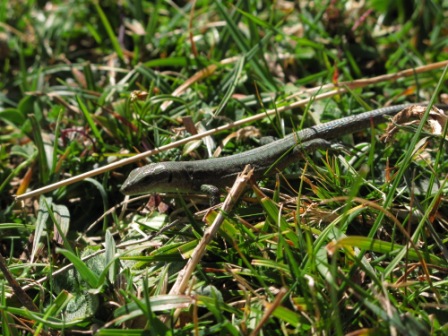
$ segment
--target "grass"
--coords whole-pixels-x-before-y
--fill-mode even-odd
[[[105,2],[68,0],[45,3],[26,0],[20,2],[0,1],[0,267],[0,335],[97,334],[101,335],[168,334],[212,334],[253,335],[314,334],[419,335],[447,333],[448,272],[445,128],[441,121],[441,135],[430,134],[425,122],[404,126],[387,145],[377,138],[386,132],[384,125],[338,139],[343,149],[315,151],[280,174],[251,185],[235,203],[227,203],[207,213],[208,200],[200,195],[142,196],[126,199],[118,190],[131,170],[148,162],[205,159],[219,147],[222,157],[258,146],[259,135],[281,137],[299,128],[390,104],[427,101],[439,102],[447,92],[445,68],[424,66],[447,60],[446,15],[448,8],[444,1],[396,1],[385,7],[381,1],[338,1],[291,2],[163,1]],[[101,173],[60,185],[56,189],[16,202],[15,196],[102,168]],[[132,156],[153,149],[168,148],[144,159]],[[206,137],[187,138],[195,132],[208,132]],[[231,121],[241,121],[235,129],[226,127]],[[340,92],[330,91],[343,82]],[[297,102],[309,97],[309,104]]]

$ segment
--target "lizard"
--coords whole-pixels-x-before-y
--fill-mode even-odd
[[[244,152],[224,157],[215,158],[192,161],[179,161],[152,163],[142,167],[134,169],[129,175],[120,189],[124,195],[135,195],[149,193],[195,193],[200,192],[207,193],[211,198],[210,203],[216,204],[219,199],[219,189],[232,185],[237,175],[249,163],[254,170],[254,178],[259,179],[268,171],[274,172],[281,170],[302,157],[301,153],[313,151],[318,148],[330,146],[328,140],[373,126],[385,121],[387,116],[394,115],[413,104],[401,104],[376,109],[359,114],[338,119],[294,132],[283,138]]]

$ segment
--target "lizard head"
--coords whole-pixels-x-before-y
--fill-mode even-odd
[[[173,190],[172,179],[172,172],[168,169],[166,163],[153,163],[146,166],[134,169],[129,175],[123,184],[120,190],[124,195],[135,195],[156,192],[170,192]]]

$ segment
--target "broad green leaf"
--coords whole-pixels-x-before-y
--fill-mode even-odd
[[[100,285],[99,281],[100,277],[96,273],[92,272],[85,262],[81,260],[81,259],[71,252],[63,249],[57,248],[55,252],[60,253],[63,255],[73,264],[75,268],[79,273],[82,279],[87,282],[92,289],[96,288]]]

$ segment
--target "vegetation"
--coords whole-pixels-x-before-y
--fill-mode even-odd
[[[433,129],[423,128],[427,123],[409,122],[392,136],[383,125],[338,139],[338,148],[316,150],[283,172],[250,185],[233,206],[206,211],[209,200],[202,195],[151,195],[125,198],[118,190],[130,171],[149,162],[187,160],[229,155],[259,146],[260,136],[282,137],[296,129],[391,104],[428,101],[442,102],[448,90],[443,62],[429,69],[423,66],[446,61],[448,56],[447,1],[234,1],[106,1],[72,0],[58,1],[0,1],[0,321],[0,335],[96,334],[101,335],[173,334],[274,335],[300,334],[405,335],[447,334],[448,328],[447,173],[444,120],[432,119]],[[15,196],[112,164],[114,169],[64,185],[43,194],[16,200]],[[124,166],[121,160],[132,158],[135,154],[174,143],[182,139],[184,143]],[[248,118],[238,126],[189,140],[189,136]],[[187,261],[193,271],[192,276],[183,274]],[[386,144],[378,139],[387,132],[391,139]],[[216,235],[203,234],[212,227]],[[205,249],[203,254],[196,252],[197,245]]]

